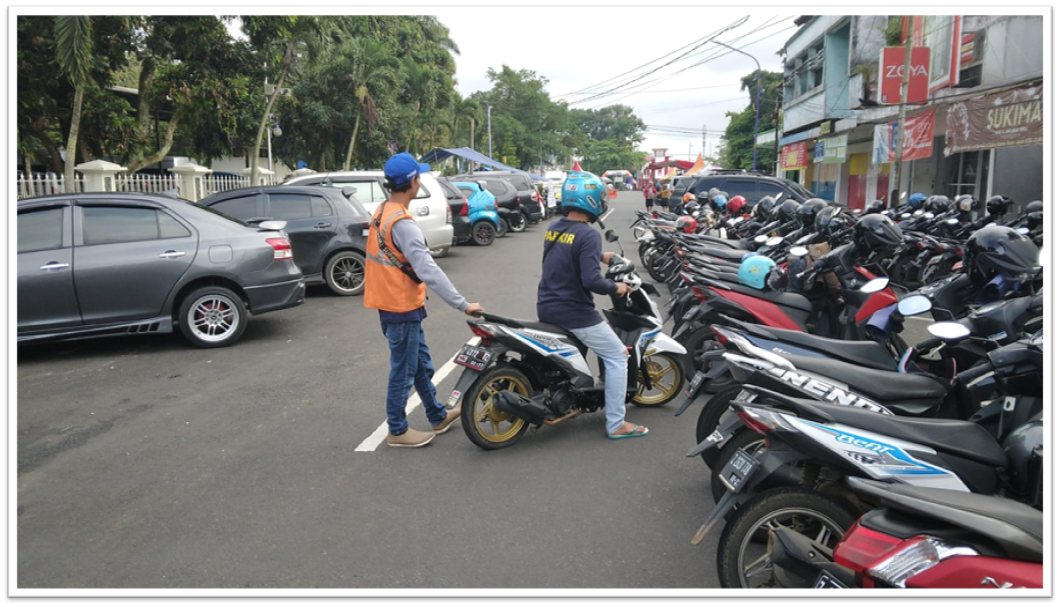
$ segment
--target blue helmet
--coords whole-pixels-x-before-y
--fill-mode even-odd
[[[740,265],[738,273],[738,279],[741,284],[758,289],[764,289],[768,278],[772,270],[777,265],[774,261],[766,256],[758,255],[753,255],[744,259]]]
[[[909,199],[909,204],[912,208],[916,209],[925,201],[927,197],[922,193],[917,192],[911,195]]]
[[[581,211],[589,214],[594,221],[608,209],[606,201],[607,191],[603,181],[593,173],[582,171],[570,171],[563,184],[563,189],[560,207]]]
[[[728,201],[725,196],[718,194],[713,199],[715,205],[720,208],[724,208]]]

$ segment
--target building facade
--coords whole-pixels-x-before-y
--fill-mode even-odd
[[[1004,194],[1016,200],[1016,209],[1043,196],[1042,112],[1043,108],[1044,24],[1041,16],[912,16],[914,57],[905,123],[901,183],[893,183],[899,100],[894,88],[904,70],[904,49],[891,56],[882,56],[890,30],[893,46],[904,45],[904,37],[893,34],[908,31],[909,20],[882,16],[852,16],[802,16],[795,22],[801,27],[785,46],[784,96],[779,159],[780,173],[799,182],[819,196],[860,208],[873,199],[894,200],[902,193],[972,194],[981,202],[993,194]],[[919,85],[924,96],[912,103]]]

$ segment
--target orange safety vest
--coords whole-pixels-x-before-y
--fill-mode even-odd
[[[393,242],[390,228],[395,222],[407,219],[415,221],[405,208],[389,201],[380,205],[370,225],[366,243],[367,253],[366,257],[364,303],[365,307],[398,313],[413,311],[425,306],[426,298],[426,288],[424,284],[416,282],[406,274],[380,251],[378,234],[380,229],[386,246],[401,263],[408,263],[407,258],[398,249]],[[389,205],[396,205],[401,209],[389,214],[384,221],[379,221]]]

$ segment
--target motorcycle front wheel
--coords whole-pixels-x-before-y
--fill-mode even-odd
[[[644,357],[642,364],[646,366],[647,372],[652,384],[652,389],[648,390],[638,373],[638,390],[631,402],[635,405],[641,407],[658,407],[666,404],[673,400],[680,392],[685,380],[684,368],[681,361],[676,355],[669,353],[660,353]]]
[[[503,412],[493,407],[493,398],[501,391],[510,391],[529,398],[535,393],[531,382],[526,375],[514,367],[506,365],[498,365],[485,372],[472,386],[464,396],[461,414],[463,429],[470,440],[481,449],[492,450],[504,448],[515,444],[527,430],[528,424],[525,420]]]
[[[771,530],[782,526],[787,527],[829,548],[834,548],[848,528],[856,521],[857,517],[849,505],[835,498],[804,488],[782,488],[765,492],[751,499],[740,507],[735,518],[726,525],[718,545],[717,566],[720,584],[724,588],[768,588],[777,586],[772,570],[770,556]],[[812,587],[815,579],[802,580],[806,588]]]

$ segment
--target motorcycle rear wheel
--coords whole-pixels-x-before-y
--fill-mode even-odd
[[[725,348],[717,340],[716,336],[707,323],[693,331],[685,333],[686,337],[680,342],[686,348],[685,363],[686,372],[691,375],[697,372],[696,359],[706,351]],[[714,393],[734,385],[734,379],[731,372],[727,371],[720,376],[714,379],[704,390],[710,393]],[[702,370],[708,373],[710,367]],[[725,364],[719,362],[717,364]]]
[[[524,373],[514,367],[506,365],[499,365],[491,368],[476,381],[464,396],[461,414],[463,429],[470,440],[479,447],[486,450],[494,450],[504,448],[515,444],[525,432],[529,425],[525,420],[506,414],[493,407],[493,397],[500,391],[508,390],[529,398],[534,394],[533,385]]]
[[[630,402],[639,407],[658,407],[666,404],[673,400],[680,392],[685,380],[684,368],[681,361],[676,355],[669,353],[658,353],[644,358],[642,364],[647,365],[648,374],[653,386],[651,395],[646,393],[646,387],[638,374],[638,391]],[[672,374],[673,378],[671,382],[664,381]]]
[[[845,532],[858,518],[849,505],[833,498],[802,487],[774,489],[758,495],[742,505],[722,533],[717,552],[717,567],[720,584],[724,588],[758,588],[775,586],[768,549],[769,529],[781,526],[788,527],[830,548],[834,548]],[[806,588],[812,587],[815,580],[805,580]]]

